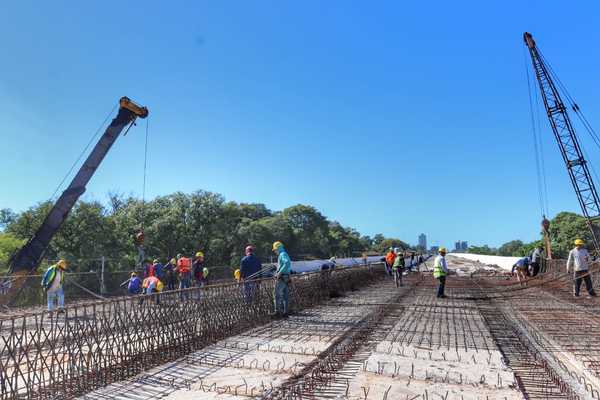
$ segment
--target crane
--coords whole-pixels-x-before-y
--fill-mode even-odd
[[[10,282],[8,291],[0,297],[0,304],[7,306],[11,304],[21,289],[28,275],[36,270],[49,244],[53,237],[67,218],[71,210],[77,201],[84,192],[89,181],[120,134],[125,128],[129,129],[135,122],[136,118],[147,118],[149,109],[138,105],[125,96],[119,100],[119,109],[117,114],[98,141],[93,149],[68,186],[54,204],[41,225],[34,234],[21,249],[19,249],[11,259],[9,265],[9,274],[14,275],[15,279]]]
[[[587,163],[584,157],[582,149],[566,108],[559,92],[552,78],[552,70],[541,55],[531,34],[526,31],[523,37],[529,52],[545,108],[550,124],[564,161],[573,187],[576,194],[592,238],[594,248],[597,254],[600,254],[600,246],[593,222],[600,217],[600,200]],[[579,109],[575,103],[572,107],[576,113]]]

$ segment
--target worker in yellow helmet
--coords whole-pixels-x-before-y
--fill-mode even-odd
[[[593,286],[591,276],[589,272],[589,254],[586,248],[584,247],[585,243],[583,240],[578,238],[574,242],[575,247],[569,252],[567,263],[567,274],[572,269],[574,273],[574,296],[579,298],[582,281],[585,281],[586,286],[589,296],[596,296]]]
[[[241,273],[240,269],[236,269],[234,272],[234,278],[239,284],[241,277]]]
[[[438,255],[434,261],[433,273],[433,277],[438,280],[437,298],[446,298],[444,291],[445,291],[446,276],[447,276],[449,270],[448,269],[445,257],[447,251],[445,247],[440,247],[438,251]]]
[[[64,308],[64,285],[65,271],[68,266],[66,260],[60,259],[57,263],[50,266],[44,274],[41,285],[47,294],[47,301],[48,311],[51,312],[54,310],[54,306],[55,300],[58,304],[59,312],[62,312]]]

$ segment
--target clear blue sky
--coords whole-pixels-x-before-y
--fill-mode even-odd
[[[275,210],[299,203],[312,204],[329,217],[371,235],[379,232],[415,243],[420,232],[428,234],[429,243],[450,246],[458,238],[476,244],[498,245],[513,238],[536,239],[540,219],[524,64],[523,31],[529,30],[596,128],[600,129],[599,53],[598,2],[587,1],[566,7],[558,1],[447,2],[255,1],[218,1],[125,2],[27,1],[4,2],[0,7],[0,125],[3,151],[0,160],[0,206],[20,211],[48,198],[85,144],[120,96],[126,95],[150,108],[148,197],[179,191],[211,190],[238,202],[262,202]],[[142,184],[144,121],[117,143],[89,185],[85,199],[105,200],[109,190],[140,196]],[[542,121],[551,216],[562,210],[579,210],[546,120]],[[584,138],[593,161],[599,164],[598,151]]]

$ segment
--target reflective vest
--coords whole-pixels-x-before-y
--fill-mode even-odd
[[[147,290],[152,285],[157,292],[161,292],[163,288],[163,285],[161,281],[157,278],[153,276],[147,278],[143,280],[142,287]]]
[[[192,272],[191,271],[191,261],[189,258],[181,257],[177,262],[177,267],[180,274],[184,274]]]
[[[446,276],[447,274],[442,265],[442,263],[443,257],[439,256],[437,256],[434,262],[433,275],[436,279],[443,276]]]

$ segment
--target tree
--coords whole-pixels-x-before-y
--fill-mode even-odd
[[[8,262],[11,256],[23,245],[25,241],[17,238],[7,233],[0,233],[0,270],[4,273],[8,267]]]
[[[498,250],[494,248],[490,248],[487,244],[482,246],[469,246],[467,253],[477,254],[482,255],[498,255]]]
[[[523,242],[520,240],[512,240],[500,246],[498,250],[498,255],[503,256],[517,256],[518,254],[519,249],[523,246]]]
[[[4,229],[8,224],[12,223],[17,216],[11,209],[4,208],[6,209],[0,209],[0,229]]]

